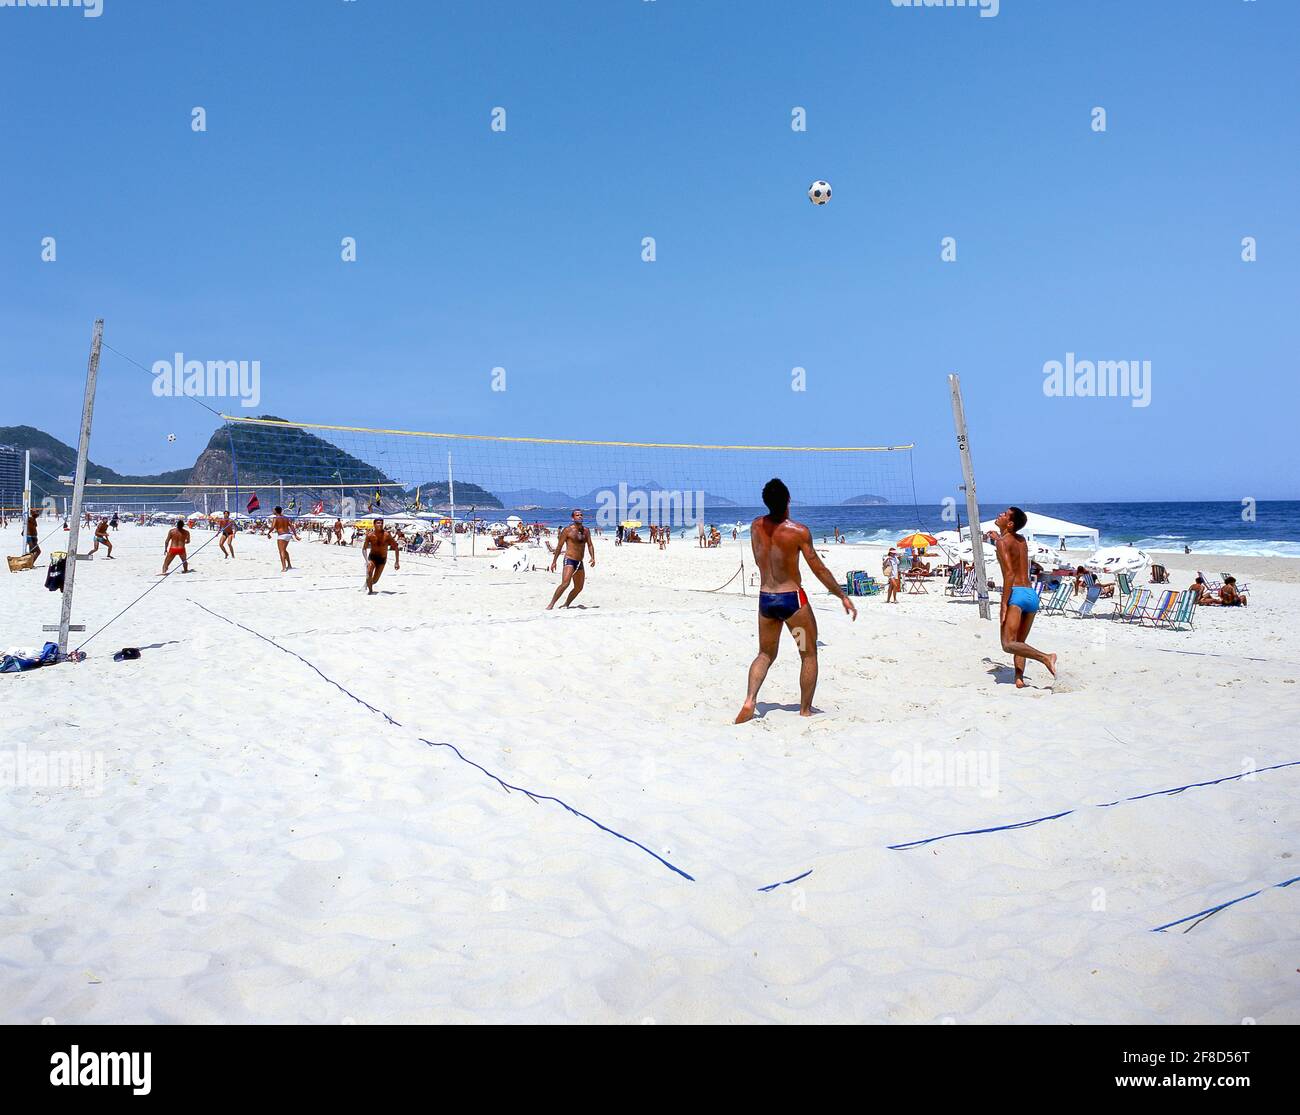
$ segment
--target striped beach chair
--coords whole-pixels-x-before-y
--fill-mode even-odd
[[[1179,592],[1176,597],[1172,608],[1155,625],[1176,629],[1183,627],[1194,628],[1194,615],[1199,597],[1199,593],[1190,589]]]
[[[1167,623],[1169,616],[1174,608],[1177,595],[1173,590],[1164,590],[1154,604],[1138,617],[1143,626],[1149,623],[1153,626],[1160,626]]]
[[[1087,591],[1085,598],[1080,604],[1077,610],[1072,613],[1076,618],[1086,618],[1091,617],[1093,609],[1100,597],[1101,587],[1094,583]]]
[[[1070,600],[1073,594],[1073,585],[1067,580],[1062,580],[1058,585],[1052,596],[1043,602],[1040,607],[1040,614],[1046,615],[1053,614],[1066,614]]]
[[[1140,619],[1141,613],[1150,606],[1152,592],[1148,589],[1142,589],[1129,594],[1118,607],[1114,617],[1122,622],[1132,622]]]

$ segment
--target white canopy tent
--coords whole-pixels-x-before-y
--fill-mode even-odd
[[[1026,511],[1027,522],[1019,533],[1030,543],[1038,542],[1052,549],[1066,549],[1068,539],[1086,540],[1090,549],[1096,549],[1099,544],[1099,531],[1095,528],[1074,523],[1033,512]],[[983,532],[998,531],[993,519],[980,523]],[[963,536],[968,535],[969,527],[963,527]]]

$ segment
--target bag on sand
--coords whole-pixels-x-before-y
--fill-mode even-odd
[[[0,673],[11,673],[22,672],[57,663],[58,657],[58,650],[57,643],[47,641],[38,657],[31,658],[7,654],[0,658]]]
[[[33,552],[19,557],[7,556],[8,568],[11,573],[23,570],[28,570],[35,567],[36,556]]]
[[[65,572],[67,555],[62,553],[55,553],[51,557],[44,586],[50,591],[62,591],[64,587]]]

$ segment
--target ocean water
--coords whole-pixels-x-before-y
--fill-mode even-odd
[[[1049,503],[1027,504],[1024,509],[1098,529],[1101,545],[1181,552],[1185,545],[1196,552],[1230,555],[1300,557],[1300,501],[1261,501],[1254,505],[1252,518],[1245,518],[1241,502]],[[815,539],[831,538],[837,526],[851,544],[892,544],[904,534],[919,529],[933,534],[956,528],[957,523],[943,521],[939,508],[932,503],[917,507],[893,505],[878,507],[821,507],[801,505],[792,508],[793,517],[809,525]],[[763,508],[727,507],[710,510],[707,518],[728,535],[738,521],[746,526]],[[980,519],[993,519],[1006,505],[981,504]],[[554,526],[567,521],[567,516],[548,511],[539,514],[542,521]],[[692,538],[696,528],[676,526],[674,536],[684,530]],[[967,524],[964,504],[960,509],[962,524]],[[1083,548],[1088,544],[1076,540],[1073,545]],[[596,522],[589,510],[588,523]]]

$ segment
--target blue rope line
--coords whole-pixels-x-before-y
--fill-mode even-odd
[[[791,879],[771,884],[758,888],[758,892],[770,892],[778,887],[791,884],[799,881],[809,876],[813,873],[813,868]]]
[[[959,836],[974,835],[1031,827],[1040,823],[1057,819],[1070,815],[1076,811],[1071,809],[1060,813],[1015,823],[985,828],[961,831],[918,840],[907,843],[886,846],[891,850],[902,850],[921,846],[934,842]]]
[[[1286,888],[1300,880],[1300,876],[1296,876],[1282,882],[1258,890],[1191,915],[1152,929],[1151,932],[1160,932],[1194,919],[1201,920],[1224,909],[1258,895],[1269,889]],[[1196,925],[1191,925],[1184,933],[1189,932]]]
[[[535,802],[548,801],[559,805],[572,814],[585,820],[607,834],[614,836],[636,847],[688,881],[696,881],[694,877],[639,842],[603,824],[559,798],[510,784],[486,768],[466,757],[451,743],[432,741],[418,736],[427,746],[448,748],[462,761],[488,776],[508,792],[519,791]],[[380,716],[392,726],[402,728],[401,724],[384,711],[372,705],[326,675],[309,660],[250,627],[215,612],[196,601],[190,600],[200,609],[255,636],[305,664],[324,680],[373,713]]]
[[[1166,795],[1175,795],[1187,789],[1216,785],[1225,782],[1242,779],[1251,775],[1296,765],[1300,765],[1300,760],[1273,765],[1217,779],[1200,782],[1165,790],[1160,790],[1123,799],[1119,802],[1106,803],[1096,806],[1102,808],[1118,804],[1124,801],[1136,801],[1155,796]]]
[[[1188,789],[1211,786],[1248,777],[1255,774],[1300,765],[1300,759],[1277,764],[1230,776],[1141,794],[1105,803],[1095,803],[1090,807],[1107,808],[1126,802],[1143,800],[1152,797],[1165,795],[1170,796],[1176,795]],[[1062,818],[1073,814],[1076,810],[1070,809],[1059,813],[1016,823],[950,833],[914,841],[886,846],[889,850],[904,850],[955,837],[982,834],[1030,827],[1037,824]]]

